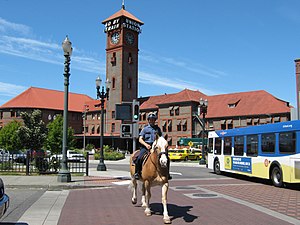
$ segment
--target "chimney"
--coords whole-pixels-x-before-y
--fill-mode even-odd
[[[295,61],[295,65],[296,79],[296,84],[297,100],[297,118],[299,121],[300,117],[300,101],[299,103],[300,99],[300,59],[295,59],[297,60],[293,60]]]

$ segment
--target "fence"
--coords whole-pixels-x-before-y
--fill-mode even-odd
[[[24,173],[27,175],[34,173],[45,174],[57,174],[61,167],[61,163],[62,157],[63,156],[59,155],[33,156],[28,150],[27,154],[20,154],[0,155],[0,172],[17,173]],[[70,173],[82,173],[88,176],[89,160],[89,154],[87,153],[86,159],[81,157],[77,157],[75,156],[68,160],[67,163]]]

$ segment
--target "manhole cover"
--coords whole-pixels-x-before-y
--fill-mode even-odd
[[[197,189],[195,187],[183,186],[178,186],[180,187],[176,187],[176,189],[187,189],[185,190]]]
[[[215,194],[206,194],[196,193],[198,194],[193,194],[194,197],[200,197],[205,198],[216,197],[219,195]]]

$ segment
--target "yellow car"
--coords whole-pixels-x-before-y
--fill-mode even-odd
[[[190,150],[186,149],[173,149],[175,150],[169,149],[168,154],[171,161],[182,160],[188,161],[186,160],[190,159],[189,152],[190,154]]]
[[[201,149],[199,149],[191,148],[190,151],[190,159],[193,160],[198,160],[202,158],[202,153]]]

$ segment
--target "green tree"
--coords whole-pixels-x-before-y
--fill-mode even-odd
[[[47,149],[48,149],[54,154],[60,154],[62,151],[63,130],[63,118],[61,115],[57,115],[54,121],[48,124],[47,129],[48,127],[48,132],[47,139],[46,139],[44,147]],[[74,147],[75,142],[74,135],[74,131],[73,129],[69,127],[68,130],[68,138],[67,136],[68,143],[68,147],[70,148]]]
[[[0,130],[0,147],[10,151],[10,152],[14,153],[14,151],[22,149],[22,145],[18,134],[18,129],[21,127],[21,123],[17,121],[11,121]]]
[[[42,120],[42,114],[40,110],[35,110],[31,113],[23,112],[21,114],[22,120],[23,118],[24,125],[19,128],[18,131],[19,136],[22,142],[24,147],[28,149],[35,150],[41,149],[44,144],[45,141],[47,136],[47,129],[44,122]]]

